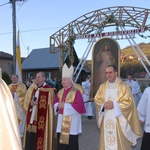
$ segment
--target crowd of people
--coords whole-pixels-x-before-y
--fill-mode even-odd
[[[148,150],[149,146],[150,128],[150,120],[148,116],[150,109],[150,105],[149,101],[150,97],[150,87],[146,88],[143,94],[141,93],[139,85],[137,81],[134,81],[132,74],[128,74],[128,81],[124,82],[118,77],[118,73],[116,67],[113,65],[108,65],[105,70],[105,74],[107,81],[100,85],[92,102],[90,98],[91,78],[89,75],[81,84],[74,83],[74,78],[73,76],[74,70],[73,66],[68,67],[65,63],[62,69],[62,88],[55,94],[53,87],[49,85],[46,81],[44,72],[38,72],[27,89],[26,85],[18,81],[18,75],[14,74],[12,76],[12,84],[7,86],[4,81],[0,78],[0,95],[2,103],[1,104],[1,122],[0,135],[1,137],[5,129],[5,136],[9,140],[0,145],[1,149],[12,149],[21,150],[22,148],[25,150],[80,150],[78,139],[80,133],[82,133],[82,116],[85,115],[90,120],[96,115],[97,124],[100,131],[100,139],[99,150],[130,150],[131,146],[137,145],[137,139],[143,136],[141,150]],[[140,123],[145,124],[144,131],[144,135],[142,132]],[[9,131],[6,132],[3,122],[8,125]],[[11,142],[10,136],[14,136],[13,142]],[[94,111],[94,103],[97,109]],[[9,111],[2,111],[4,108]]]

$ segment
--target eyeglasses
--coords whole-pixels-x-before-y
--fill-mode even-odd
[[[110,74],[115,73],[111,71],[109,72],[105,72],[105,74]]]

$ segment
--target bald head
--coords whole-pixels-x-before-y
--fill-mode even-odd
[[[45,80],[45,76],[44,72],[38,72],[36,76],[36,81],[39,86],[43,84],[44,84]]]

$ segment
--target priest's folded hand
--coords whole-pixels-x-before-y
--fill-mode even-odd
[[[104,108],[108,110],[110,110],[114,108],[113,102],[112,101],[108,101],[104,104]]]
[[[33,100],[31,102],[31,106],[38,105],[38,102]]]
[[[58,107],[59,109],[63,109],[64,107],[64,102],[59,102]]]

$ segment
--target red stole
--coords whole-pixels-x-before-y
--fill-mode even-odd
[[[39,91],[39,95],[37,109],[36,107],[37,111],[37,117],[33,122],[33,124],[30,124],[30,119],[32,111],[31,113],[30,110],[31,107],[29,105],[29,107],[27,115],[27,129],[29,124],[31,126],[36,126],[36,148],[34,149],[39,150],[43,150],[44,140],[44,136],[46,124],[46,121],[48,109],[48,103],[49,91],[44,91],[45,88],[41,88]],[[32,93],[32,97],[34,96],[37,89],[34,89]]]
[[[12,83],[11,90],[12,92],[16,92],[16,90],[18,86],[17,84],[13,85]]]

